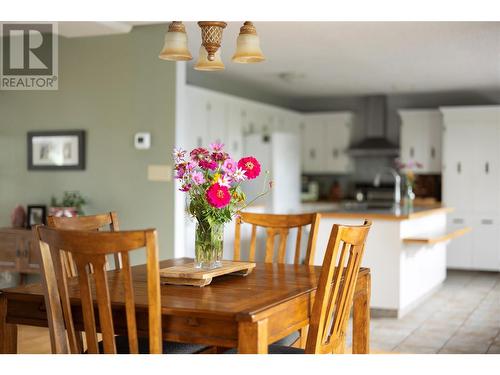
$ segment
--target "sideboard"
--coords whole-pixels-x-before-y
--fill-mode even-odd
[[[40,273],[40,269],[37,255],[32,244],[33,243],[31,230],[20,228],[0,228],[0,272],[5,271],[20,273],[20,283],[24,284],[26,280],[26,276],[30,274],[36,274]]]

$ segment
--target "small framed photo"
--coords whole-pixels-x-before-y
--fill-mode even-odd
[[[35,225],[39,225],[46,224],[46,206],[42,205],[28,205],[27,208],[27,227],[30,228]]]
[[[81,130],[72,130],[70,131],[46,131],[28,132],[27,138],[28,154],[28,170],[85,170],[85,131]]]

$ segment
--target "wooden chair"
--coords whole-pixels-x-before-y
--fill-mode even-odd
[[[65,251],[70,253],[77,269],[78,284],[88,353],[96,354],[102,352],[107,354],[122,353],[149,353],[156,354],[164,352],[182,353],[200,350],[203,346],[162,342],[160,284],[157,235],[155,230],[115,232],[101,232],[62,230],[35,225],[33,232],[41,257],[42,281],[45,291],[45,302],[48,318],[52,349],[53,353],[82,353],[82,348],[74,325],[68,289],[69,278],[65,277],[61,253]],[[137,334],[133,279],[129,259],[129,252],[141,248],[145,248],[147,257],[147,273],[149,340],[139,339]],[[113,294],[123,293],[125,304],[127,331],[128,336],[115,336],[106,266],[106,255],[121,254],[122,268],[113,272],[119,273],[118,284],[114,284],[114,288],[121,284],[122,290],[113,289]],[[104,341],[98,342],[94,310],[94,299],[96,299],[100,330]],[[89,273],[92,265],[93,272]]]
[[[267,235],[265,250],[265,263],[273,263],[275,256],[275,242],[276,236],[279,236],[279,243],[277,257],[277,263],[285,263],[286,257],[286,248],[289,231],[293,228],[297,228],[297,232],[294,259],[294,264],[299,264],[301,257],[301,247],[302,231],[303,227],[309,225],[311,226],[305,258],[305,264],[313,264],[314,260],[316,242],[320,218],[320,214],[314,213],[309,214],[287,215],[264,214],[252,213],[241,213],[239,217],[236,221],[234,251],[234,260],[240,260],[241,254],[241,225],[244,223],[252,224],[252,228],[249,253],[249,261],[255,261],[257,236],[257,227],[262,227],[266,229]]]
[[[86,216],[66,217],[47,216],[47,224],[49,227],[61,229],[74,230],[99,231],[106,228],[110,231],[119,231],[119,222],[116,212],[109,212],[109,213]],[[71,258],[71,254],[64,252],[63,255],[63,262],[66,268],[66,273],[68,277],[72,277],[76,276],[76,268]],[[114,256],[115,269],[118,269],[122,267],[121,254],[117,252]]]
[[[311,354],[344,353],[345,349],[345,335],[352,306],[354,293],[357,279],[368,233],[371,227],[371,222],[366,221],[360,226],[353,226],[333,225],[332,230],[325,255],[311,315],[305,350],[298,348],[273,344],[269,346],[269,354]]]

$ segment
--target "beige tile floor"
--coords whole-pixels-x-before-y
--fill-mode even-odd
[[[460,271],[448,271],[448,276],[441,289],[421,305],[407,315],[400,319],[380,318],[371,318],[371,347],[388,352],[428,354],[426,353],[493,353],[500,354],[500,273]]]
[[[371,353],[418,353],[422,354],[433,353],[493,353],[500,354],[500,273],[449,271],[447,279],[439,291],[417,308],[401,319],[377,318],[372,318],[371,325]],[[33,327],[19,326],[18,353],[50,353],[50,343],[47,329]],[[347,339],[349,348],[352,339],[350,334]]]

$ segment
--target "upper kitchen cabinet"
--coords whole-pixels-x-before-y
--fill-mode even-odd
[[[303,141],[302,158],[303,173],[335,173],[342,174],[352,172],[352,161],[347,152],[350,145],[352,123],[353,115],[348,112],[339,112],[337,113],[318,113],[305,115],[301,124],[302,140]]]
[[[421,174],[437,174],[441,173],[442,156],[442,115],[439,110],[427,109],[419,109],[415,110],[400,110],[399,114],[401,118],[400,143],[401,149],[400,158],[403,163],[414,161],[422,164],[422,168],[416,169],[415,172]]]

